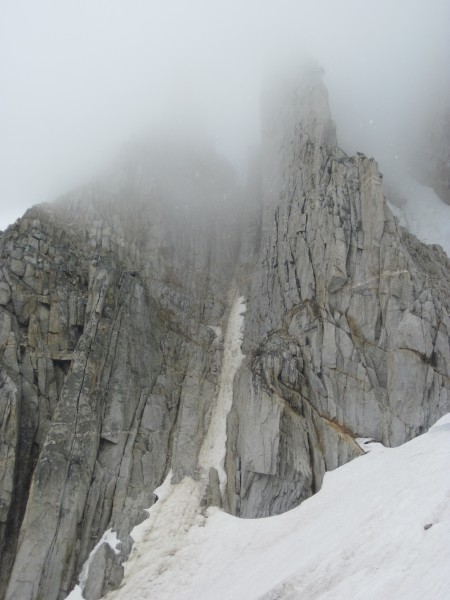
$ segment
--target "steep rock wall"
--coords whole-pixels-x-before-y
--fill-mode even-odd
[[[277,103],[267,102],[263,147],[263,203],[260,251],[248,285],[249,298],[243,349],[247,359],[238,379],[233,412],[229,420],[228,495],[231,512],[247,517],[264,516],[287,510],[319,488],[325,471],[334,468],[360,453],[355,437],[372,437],[388,445],[398,445],[429,428],[450,404],[449,308],[449,260],[439,247],[427,247],[399,227],[384,199],[381,175],[374,160],[361,155],[349,157],[337,147],[323,85],[318,82],[316,70],[308,71],[299,83],[295,81],[287,98],[292,108],[279,112]]]
[[[239,195],[226,164],[201,155],[177,158],[156,178],[153,152],[140,149],[139,157],[129,156],[112,178],[87,186],[52,206],[35,207],[2,237],[1,375],[2,455],[6,469],[1,481],[2,507],[2,586],[8,598],[65,598],[87,557],[106,529],[113,528],[121,539],[121,554],[107,556],[103,586],[97,586],[96,595],[121,581],[121,563],[131,549],[130,529],[146,516],[143,510],[154,502],[153,492],[172,466],[175,481],[196,473],[198,456],[216,390],[221,358],[222,336],[217,333],[227,301],[229,280],[233,272],[236,241],[233,212],[222,216],[220,200],[227,194],[236,202]],[[197,216],[191,212],[191,197],[199,204]]]
[[[108,528],[116,531],[120,540],[118,555],[103,542],[94,558],[85,590],[88,600],[93,600],[120,583],[123,562],[131,549],[130,529],[145,517],[143,510],[154,502],[153,492],[172,468],[174,484],[189,476],[198,480],[202,447],[219,387],[230,290],[247,298],[243,347],[244,359],[234,379],[233,403],[227,421],[226,488],[222,498],[217,470],[212,469],[203,504],[214,503],[241,517],[267,516],[288,510],[319,489],[324,473],[361,453],[355,437],[372,437],[392,446],[418,434],[449,408],[450,369],[449,262],[439,247],[427,247],[399,228],[384,200],[381,176],[374,161],[363,156],[347,157],[338,147],[319,70],[311,68],[266,97],[261,155],[255,156],[246,193],[239,189],[227,164],[207,148],[138,145],[129,150],[109,175],[50,206],[37,207],[1,236],[0,321],[0,465],[1,598],[63,600],[73,585],[91,551]]]

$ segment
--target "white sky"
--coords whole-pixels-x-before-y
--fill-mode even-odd
[[[5,227],[34,203],[50,200],[91,176],[115,155],[122,142],[157,126],[174,130],[200,130],[242,170],[249,145],[258,139],[259,123],[258,107],[261,75],[271,63],[307,51],[324,65],[340,139],[349,150],[361,149],[376,156],[398,154],[402,136],[414,129],[437,82],[448,72],[450,7],[448,0],[258,0],[0,0],[0,229]]]

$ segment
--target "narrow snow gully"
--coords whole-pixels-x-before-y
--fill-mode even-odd
[[[199,454],[198,463],[198,481],[186,476],[179,484],[171,485],[172,472],[169,472],[163,484],[154,492],[159,500],[148,510],[149,518],[133,529],[131,534],[135,542],[129,558],[125,565],[125,577],[121,588],[104,596],[109,600],[124,600],[145,597],[146,588],[152,580],[157,589],[159,576],[172,566],[178,551],[188,543],[187,536],[193,525],[200,526],[205,524],[206,519],[202,512],[201,507],[208,483],[210,467],[217,469],[222,490],[226,483],[226,477],[224,466],[226,447],[226,420],[232,405],[234,377],[244,357],[241,350],[243,324],[246,307],[244,297],[238,296],[233,288],[230,294],[230,307],[225,332],[222,366],[219,378],[219,389],[212,408],[209,426]],[[145,570],[145,581],[142,581],[141,574]]]
[[[219,390],[213,406],[209,427],[200,452],[198,463],[200,479],[205,480],[208,476],[209,469],[213,467],[218,471],[221,488],[226,484],[226,476],[224,468],[224,462],[226,446],[226,419],[232,405],[233,393],[233,383],[235,375],[244,357],[241,350],[243,320],[246,308],[244,297],[233,297],[225,335],[222,365],[219,381]]]

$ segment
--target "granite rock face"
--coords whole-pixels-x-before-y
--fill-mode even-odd
[[[269,105],[262,121],[268,123],[263,142],[263,211],[260,250],[248,287],[249,298],[244,343],[247,364],[238,381],[229,435],[228,488],[231,511],[242,516],[265,516],[288,509],[319,488],[324,473],[360,453],[353,438],[370,436],[387,445],[398,445],[427,429],[449,405],[449,260],[439,247],[427,247],[399,228],[384,199],[381,175],[374,160],[361,155],[349,157],[337,147],[323,87],[318,86],[315,72],[306,74],[292,98],[293,105],[302,108],[281,113]],[[303,119],[314,111],[315,118]]]
[[[247,298],[243,344],[244,359],[235,376],[232,406],[227,418],[226,487],[221,490],[218,473],[212,469],[204,501],[242,517],[260,517],[287,511],[319,489],[324,473],[362,453],[354,438],[371,437],[393,446],[419,434],[450,408],[450,264],[440,247],[427,247],[398,226],[384,200],[381,176],[375,162],[362,155],[348,157],[338,147],[319,70],[310,67],[294,81],[286,79],[265,97],[263,116],[263,141],[260,155],[254,157],[246,191],[239,188],[230,166],[207,147],[141,144],[127,150],[110,175],[50,205],[36,206],[0,237],[0,597],[10,600],[62,600],[71,590],[89,554],[109,528],[121,539],[116,551],[100,543],[83,587],[86,599],[93,600],[119,584],[132,541],[129,534],[155,500],[153,492],[172,468],[174,483],[199,476],[199,455],[218,390],[230,298],[240,294]]]

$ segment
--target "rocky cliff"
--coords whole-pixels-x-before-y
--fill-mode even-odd
[[[62,600],[69,593],[93,548],[97,545],[83,594],[93,600],[119,584],[131,546],[130,532],[154,501],[153,491],[171,471],[174,485],[186,477],[204,482],[198,509],[211,502],[240,517],[266,516],[289,510],[319,489],[324,473],[360,454],[355,437],[370,437],[394,446],[417,435],[450,409],[450,262],[439,246],[427,247],[398,226],[385,201],[381,175],[374,160],[361,155],[350,157],[338,148],[320,71],[310,67],[294,80],[286,79],[265,96],[261,153],[254,161],[246,190],[240,188],[229,165],[206,146],[139,144],[128,150],[108,175],[51,205],[36,206],[0,237],[0,490],[1,596],[10,600]],[[205,470],[204,449],[215,417],[214,407],[227,385],[223,370],[234,351],[228,337],[240,295],[246,298],[242,348],[226,418],[226,444],[222,463]],[[118,533],[118,550],[98,542],[108,528]]]

